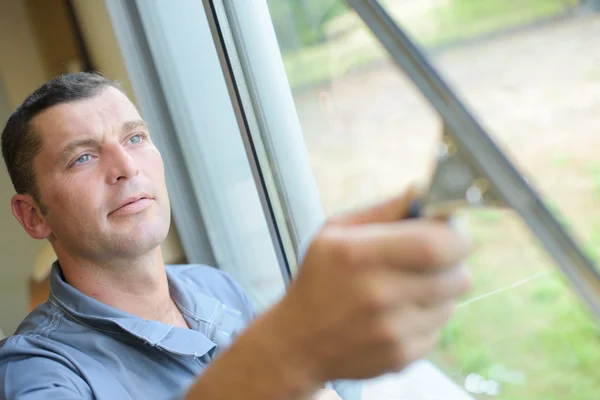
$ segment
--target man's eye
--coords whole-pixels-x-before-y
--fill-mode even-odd
[[[73,165],[81,164],[86,162],[90,160],[92,158],[90,154],[84,154],[74,161]]]
[[[136,134],[129,139],[129,143],[132,144],[137,144],[142,142],[144,138],[144,135],[140,134]]]

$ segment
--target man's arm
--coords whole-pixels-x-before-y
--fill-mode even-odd
[[[1,359],[0,364],[0,400],[73,400],[92,399],[92,394],[88,385],[75,373],[59,362],[43,357],[35,357],[5,358],[0,354]]]
[[[278,329],[277,324],[279,309],[276,307],[258,318],[220,357],[215,360],[192,387],[188,393],[185,399],[208,399],[212,400],[238,398],[264,400],[303,399],[319,388],[309,377],[303,376],[304,372],[298,362],[295,361],[296,355],[294,350],[290,348],[291,343],[284,338],[285,333]]]
[[[214,400],[240,398],[251,400],[305,399],[327,382],[342,379],[364,379],[399,370],[427,354],[437,342],[440,330],[452,313],[455,298],[465,293],[469,286],[469,274],[460,263],[468,254],[469,241],[440,221],[401,221],[408,211],[410,195],[328,223],[316,236],[308,250],[297,277],[282,300],[248,327],[238,338],[207,370],[188,391],[186,399]]]

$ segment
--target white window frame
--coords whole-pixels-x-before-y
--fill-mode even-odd
[[[245,286],[251,296],[257,295],[253,280],[257,266],[279,270],[282,282],[291,278],[307,244],[323,221],[323,212],[266,1],[199,0],[177,0],[177,6],[161,0],[105,0],[119,41],[140,109],[152,129],[154,140],[163,154],[174,215],[185,253],[190,261],[211,264],[230,272]],[[414,382],[438,382],[454,390],[455,394],[445,393],[447,400],[471,399],[429,362],[415,364],[410,373]],[[270,295],[268,299],[253,297],[258,308],[267,307],[278,297]],[[259,237],[260,249],[244,241]],[[396,382],[394,375],[380,378],[384,382]],[[336,389],[344,389],[345,382],[338,382]],[[379,381],[372,381],[366,385],[372,387]],[[202,57],[196,52],[202,48]]]
[[[311,237],[322,223],[324,216],[316,182],[314,178],[293,98],[266,1],[246,1],[204,0],[207,9],[211,11],[219,29],[216,36],[220,36],[220,45],[228,58],[227,62],[231,80],[237,91],[238,110],[248,122],[245,133],[254,144],[258,155],[258,167],[269,174],[271,187],[268,194],[283,215],[279,217],[286,223],[277,225],[285,229],[280,234],[289,241],[296,259],[300,258]]]
[[[172,212],[182,244],[188,262],[212,265],[216,264],[198,204],[188,201],[192,196],[192,179],[186,167],[181,161],[183,157],[181,147],[176,139],[166,133],[175,131],[173,120],[169,114],[159,77],[152,59],[152,55],[146,38],[144,34],[137,7],[133,1],[106,0],[106,4],[128,73],[136,96],[137,104],[154,133],[153,140],[161,152],[164,161],[167,184],[169,189]]]
[[[292,95],[266,0],[248,1],[203,0],[213,14],[220,30],[221,42],[229,56],[228,67],[232,80],[241,94],[236,97],[239,102],[238,111],[250,122],[247,133],[256,146],[260,147],[264,157],[258,164],[259,168],[270,170],[276,186],[270,197],[276,196],[288,225],[282,235],[288,235],[294,245],[294,249],[301,258],[303,250],[323,220],[323,212]],[[361,399],[370,399],[382,390],[389,389],[395,390],[394,399],[400,390],[409,393],[412,400],[424,400],[430,397],[432,388],[443,388],[443,393],[435,392],[448,400],[474,400],[471,396],[430,362],[423,360],[416,363],[408,370],[400,374],[392,374],[365,382]],[[355,399],[356,393],[348,382],[340,382],[338,392],[348,385],[348,395]]]
[[[195,0],[178,0],[177,5],[160,0],[105,0],[141,112],[151,128],[153,137],[165,160],[166,176],[176,224],[188,261],[212,265],[231,273],[247,291],[259,311],[269,306],[284,293],[284,281],[281,272],[286,265],[284,256],[276,238],[270,211],[263,205],[265,198],[241,134],[218,52],[214,44],[212,32],[202,2]]]

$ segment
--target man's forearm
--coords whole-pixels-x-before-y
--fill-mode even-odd
[[[186,400],[194,400],[198,399],[207,400],[233,399],[258,400],[288,400],[305,399],[317,390],[320,385],[311,381],[308,374],[301,370],[297,355],[301,349],[295,348],[293,343],[285,332],[281,331],[281,318],[274,318],[273,314],[276,310],[271,311],[257,319],[206,371],[191,388],[186,395]]]

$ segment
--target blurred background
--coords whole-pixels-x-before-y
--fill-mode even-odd
[[[381,3],[426,51],[430,58],[533,185],[540,191],[549,207],[596,261],[600,261],[600,18],[600,0],[388,0]],[[391,61],[360,20],[341,0],[267,0],[279,47],[301,125],[302,134],[326,216],[364,205],[402,190],[411,182],[427,183],[442,127],[439,118]],[[460,303],[456,317],[445,331],[441,344],[430,360],[473,398],[523,400],[596,400],[600,391],[600,328],[518,218],[504,210],[468,210],[462,215],[475,240],[476,252],[469,262],[474,274],[474,291]],[[122,82],[130,97],[135,98],[105,3],[99,0],[0,0],[0,119],[3,123],[13,109],[34,89],[57,74],[71,71],[96,70]],[[45,299],[48,291],[47,271],[54,255],[46,243],[30,240],[15,220],[8,206],[13,190],[4,168],[0,168],[0,254],[4,255],[0,268],[0,327],[6,335],[12,333],[26,312]],[[430,399],[421,386],[399,381],[370,391],[372,399]],[[163,250],[168,263],[186,262],[175,223]]]
[[[590,255],[598,261],[600,252],[600,1],[553,0],[383,0],[386,9],[426,51],[432,61],[528,179],[544,196],[546,203],[580,241]],[[411,182],[426,183],[431,173],[435,150],[442,128],[440,119],[395,65],[354,12],[350,12],[342,0],[305,0],[292,2],[268,1],[325,213],[329,215],[396,193]],[[463,213],[478,249],[469,262],[474,274],[474,292],[462,302],[432,361],[477,399],[549,400],[554,399],[596,399],[599,392],[600,330],[559,275],[558,271],[516,216],[503,210],[474,210]]]

